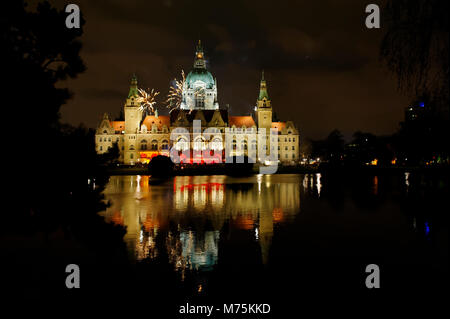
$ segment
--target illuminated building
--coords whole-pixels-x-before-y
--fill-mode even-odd
[[[187,76],[183,84],[180,107],[172,110],[169,115],[158,115],[157,109],[154,114],[145,116],[137,100],[139,96],[137,78],[133,76],[127,98],[124,107],[124,121],[111,121],[107,113],[105,114],[96,131],[96,149],[99,154],[106,152],[114,143],[118,143],[120,154],[119,161],[130,166],[138,163],[146,163],[153,157],[157,155],[164,155],[169,156],[169,151],[173,146],[178,151],[191,151],[191,157],[185,160],[196,163],[203,163],[202,151],[210,151],[219,156],[223,162],[227,156],[248,156],[256,161],[258,142],[257,134],[259,129],[266,129],[266,153],[277,154],[279,162],[286,164],[294,164],[299,162],[299,132],[292,121],[280,122],[272,122],[273,111],[267,88],[267,84],[263,72],[260,84],[260,89],[253,115],[235,116],[230,115],[227,109],[220,109],[217,97],[217,81],[207,69],[202,47],[200,43],[197,47],[193,69]],[[189,133],[189,140],[184,136],[178,136],[174,142],[169,138],[176,128],[185,128]],[[194,122],[202,124],[199,132],[195,131]],[[270,128],[276,130],[278,137],[270,136]],[[277,137],[277,146],[271,146]],[[226,140],[231,141],[229,146],[225,147]],[[213,133],[205,134],[206,129]]]

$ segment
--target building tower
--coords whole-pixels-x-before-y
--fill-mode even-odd
[[[207,69],[203,48],[200,41],[197,44],[193,68],[186,77],[183,88],[181,106],[180,104],[180,109],[199,110],[214,110],[219,109],[219,106],[217,98],[217,85],[216,81],[212,75]]]
[[[136,139],[139,129],[142,118],[142,111],[140,107],[140,103],[136,101],[139,96],[137,84],[137,79],[136,75],[133,75],[130,86],[129,92],[124,107],[125,124],[124,147],[124,160],[125,164],[134,164],[137,159],[137,143]]]
[[[266,150],[266,154],[268,154],[270,150],[270,141],[269,139],[270,135],[270,131],[272,124],[272,110],[271,101],[268,95],[266,82],[264,76],[264,71],[262,71],[262,78],[260,83],[260,87],[259,96],[257,100],[256,113],[256,117],[258,128],[264,128],[266,131],[266,143],[267,147]]]

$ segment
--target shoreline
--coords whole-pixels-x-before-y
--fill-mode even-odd
[[[450,170],[450,167],[443,166],[441,167],[423,167],[415,166],[408,167],[404,166],[400,167],[375,167],[371,166],[365,167],[337,167],[333,168],[325,167],[284,166],[279,166],[275,174],[306,174],[323,173],[340,174],[344,173],[385,174],[392,174],[410,172],[433,173],[441,173],[448,174]],[[177,168],[174,171],[174,176],[189,176],[212,175],[227,175],[227,172],[222,164],[220,167],[210,166],[198,166],[196,165],[191,167]],[[130,175],[151,175],[146,167],[115,167],[113,168],[107,168],[107,174],[111,176]],[[259,172],[258,168],[254,168],[253,174],[258,174]]]

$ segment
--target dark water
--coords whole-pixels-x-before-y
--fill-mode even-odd
[[[240,178],[221,176],[190,176],[176,177],[158,185],[149,185],[149,176],[112,176],[104,194],[112,204],[104,214],[108,220],[127,227],[125,239],[130,259],[135,260],[136,280],[143,283],[140,288],[149,287],[157,300],[174,303],[170,311],[176,311],[175,306],[182,301],[249,303],[247,302],[272,303],[275,313],[290,313],[301,299],[307,304],[312,300],[340,300],[348,297],[365,302],[372,302],[374,291],[365,287],[365,268],[369,263],[380,266],[382,291],[393,298],[400,292],[415,296],[435,293],[448,283],[446,268],[448,264],[448,178],[441,176],[426,176],[414,173],[401,173],[394,175],[325,175],[317,174],[295,175],[258,175]]]

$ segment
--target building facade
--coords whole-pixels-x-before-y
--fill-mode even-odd
[[[260,84],[260,89],[253,115],[235,116],[229,114],[228,109],[220,109],[217,97],[217,81],[207,69],[202,47],[199,42],[196,52],[193,70],[188,74],[184,82],[180,107],[172,110],[168,115],[158,115],[157,109],[153,115],[144,115],[141,105],[137,101],[139,97],[137,78],[133,75],[128,95],[124,105],[124,121],[112,121],[108,114],[104,115],[96,131],[96,150],[98,154],[106,153],[116,142],[120,151],[119,161],[124,164],[133,165],[140,163],[148,163],[155,155],[164,155],[169,156],[172,148],[180,153],[181,161],[185,163],[209,163],[202,155],[209,151],[215,160],[224,162],[227,157],[246,155],[253,162],[263,161],[258,151],[258,145],[263,144],[259,132],[265,131],[265,141],[264,150],[266,154],[270,154],[282,164],[291,165],[298,163],[300,139],[298,130],[292,121],[280,122],[273,122],[273,111],[267,88],[267,84],[263,72]],[[187,158],[184,154],[191,154]]]

